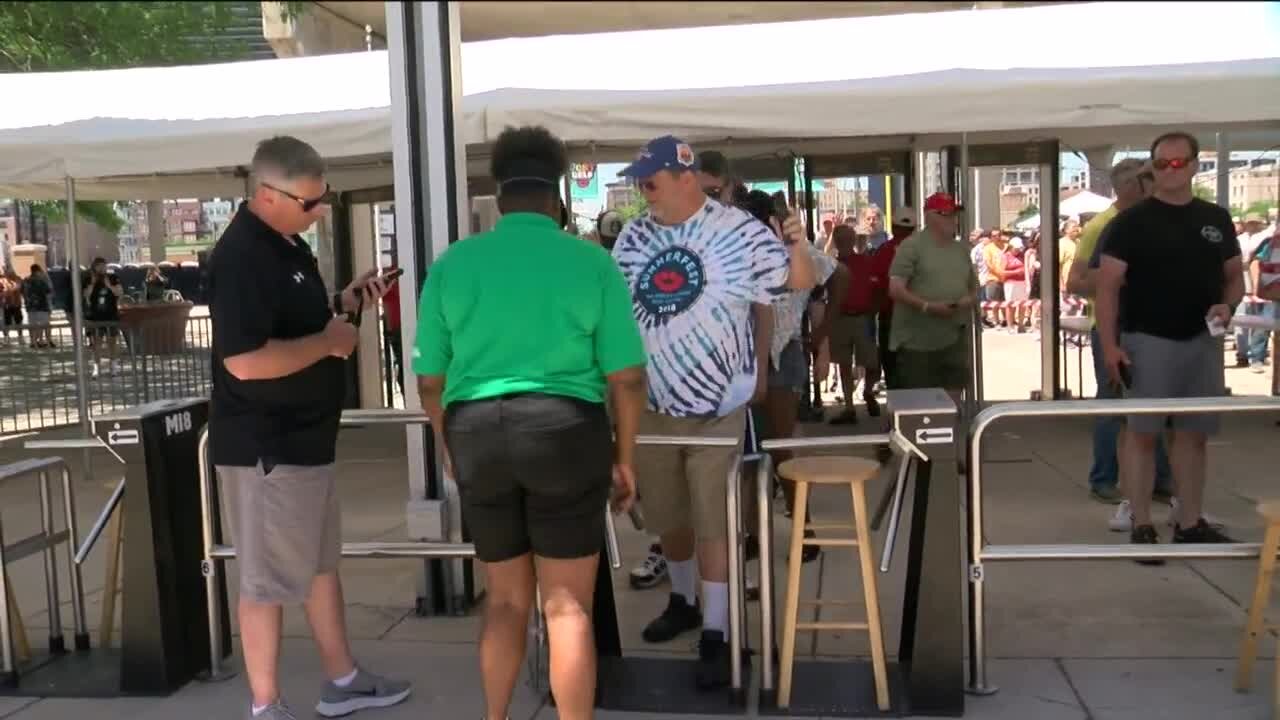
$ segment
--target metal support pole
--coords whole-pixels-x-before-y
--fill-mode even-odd
[[[742,638],[741,605],[743,600],[741,567],[742,545],[739,511],[739,475],[742,461],[736,456],[731,462],[727,476],[726,515],[729,541],[728,550],[729,638],[731,680],[730,692],[735,695],[743,692],[742,673]]]
[[[772,488],[773,462],[771,454],[764,452],[758,463],[756,488],[757,494],[759,560],[760,566],[759,597],[761,620],[761,706],[772,707],[776,705],[774,646],[776,637],[775,604],[776,598],[772,574],[773,558],[772,541],[773,537]]]
[[[1230,152],[1231,154],[1229,134],[1222,132],[1215,133],[1217,156],[1217,169],[1215,190],[1216,204],[1230,212],[1230,175],[1231,171]]]
[[[204,553],[201,569],[205,582],[210,658],[208,681],[221,681],[235,674],[222,670],[222,630],[218,599],[218,575],[226,566],[221,560],[211,557],[214,546],[213,510],[217,502],[211,477],[209,454],[209,434],[206,426],[199,437],[197,455],[199,466],[202,541]]]
[[[55,654],[65,652],[65,642],[63,637],[56,554],[56,548],[47,542],[54,535],[53,522],[53,513],[50,492],[48,471],[44,470],[38,474],[38,484],[42,533],[47,546],[43,549],[45,578],[49,620],[49,651]],[[68,538],[68,544],[73,545],[75,540]]]
[[[80,271],[80,254],[76,202],[75,180],[69,176],[65,180],[67,215],[66,254],[71,286],[72,305],[71,319],[77,391],[77,405],[82,436],[86,438],[93,437],[93,429],[89,409],[89,393],[86,375],[83,301]],[[81,449],[81,480],[87,484],[92,478],[90,449]]]
[[[8,578],[6,566],[3,536],[3,525],[0,521],[0,680],[13,675],[16,671],[14,656],[13,639],[11,634],[10,617]]]
[[[73,622],[75,635],[74,640],[77,651],[88,651],[90,647],[81,567],[77,559],[78,525],[76,514],[73,483],[69,467],[63,462],[61,469],[62,489],[66,527],[68,535],[67,545],[72,601]]]
[[[1041,377],[1040,400],[1047,401],[1061,399],[1061,390],[1059,385],[1057,345],[1061,342],[1060,303],[1061,274],[1065,269],[1060,267],[1058,261],[1058,230],[1060,167],[1060,155],[1058,145],[1054,143],[1051,157],[1043,159],[1040,167],[1041,187],[1041,242],[1038,256],[1048,260],[1042,263],[1041,282],[1039,290],[1041,303]],[[1076,261],[1088,262],[1087,258],[1077,258]]]

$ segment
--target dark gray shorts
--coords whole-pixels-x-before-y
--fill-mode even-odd
[[[306,600],[315,576],[337,572],[341,554],[341,526],[334,465],[314,466],[276,465],[267,475],[260,464],[254,467],[217,466],[216,470],[236,552],[241,598],[265,604],[299,604]]]
[[[1125,398],[1176,398],[1217,397],[1225,395],[1225,380],[1222,343],[1207,332],[1189,340],[1177,341],[1140,333],[1122,333],[1121,345],[1131,360],[1131,387],[1124,391]],[[1167,427],[1209,435],[1216,434],[1220,424],[1218,414],[1181,414],[1172,416],[1152,415],[1136,415],[1127,417],[1128,429],[1140,433],[1158,433]]]
[[[768,387],[791,389],[802,393],[808,385],[808,371],[806,359],[803,347],[800,340],[796,339],[789,342],[784,348],[781,354],[779,367],[772,367],[767,381]]]

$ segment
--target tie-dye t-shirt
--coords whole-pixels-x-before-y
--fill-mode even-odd
[[[786,291],[789,263],[788,250],[770,229],[742,210],[709,200],[690,220],[678,225],[662,225],[646,215],[626,225],[612,252],[633,294],[633,308],[648,356],[649,409],[675,417],[722,417],[748,403],[755,389],[756,372],[751,315],[752,303],[770,304]]]

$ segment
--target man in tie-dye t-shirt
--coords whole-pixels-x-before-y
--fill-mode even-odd
[[[670,136],[652,140],[620,175],[635,179],[650,209],[625,227],[612,252],[633,292],[633,306],[648,356],[649,407],[639,426],[641,435],[743,438],[746,406],[755,391],[757,369],[751,319],[752,303],[768,304],[789,290],[812,288],[815,268],[801,241],[804,233],[795,218],[772,229],[743,211],[708,198],[699,186],[695,156],[689,144]],[[644,629],[647,642],[665,642],[686,631],[702,628],[696,684],[706,690],[727,686],[729,678],[726,478],[741,449],[641,446],[636,452],[636,478],[650,527],[660,535],[672,583],[672,594],[666,611]],[[697,607],[695,572],[702,577],[701,613]]]

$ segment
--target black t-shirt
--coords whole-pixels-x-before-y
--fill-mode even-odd
[[[1205,319],[1210,307],[1223,302],[1225,283],[1224,264],[1241,252],[1230,214],[1223,208],[1198,198],[1185,205],[1172,205],[1154,198],[1149,198],[1120,214],[1109,223],[1099,241],[1101,254],[1114,257],[1127,263],[1125,283],[1121,290],[1121,330],[1152,335],[1173,340],[1191,339],[1207,331]]]
[[[210,411],[210,441],[214,464],[247,467],[258,463],[312,466],[333,463],[345,388],[344,364],[340,358],[329,357],[292,375],[268,380],[239,380],[226,370],[223,359],[260,349],[270,340],[296,339],[323,331],[332,316],[330,300],[315,259],[305,241],[296,236],[289,239],[276,232],[242,205],[210,255],[210,313],[213,325],[212,372],[213,386]]]
[[[118,300],[111,286],[116,284],[120,281],[109,275],[102,278],[95,277],[89,281],[91,283],[87,300],[86,318],[92,321],[105,322],[114,322],[120,319],[118,304]]]
[[[49,280],[44,277],[29,277],[23,281],[23,289],[27,310],[31,312],[50,312],[50,297],[52,290]]]

